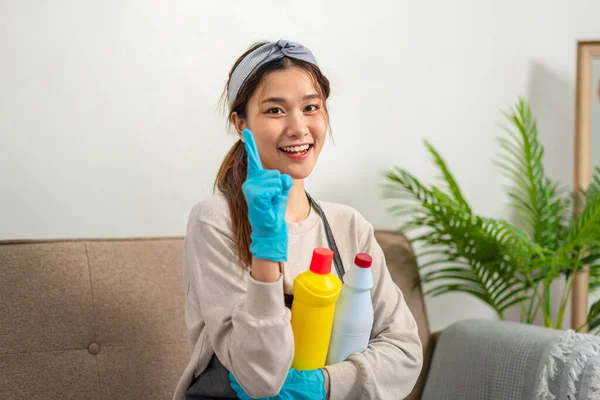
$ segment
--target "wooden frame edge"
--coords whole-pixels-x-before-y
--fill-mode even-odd
[[[589,82],[592,77],[592,58],[600,55],[600,41],[577,41],[577,48],[576,92],[575,109],[574,184],[575,191],[589,186],[592,174],[591,155],[591,103],[593,96],[589,89]],[[584,268],[574,276],[572,292],[571,317],[571,328],[575,329],[584,325],[587,319],[589,291],[589,278],[588,269]],[[587,332],[587,327],[583,327],[581,332]]]

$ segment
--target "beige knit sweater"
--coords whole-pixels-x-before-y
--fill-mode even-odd
[[[195,206],[190,213],[184,247],[183,274],[187,296],[186,307],[186,321],[191,354],[191,358],[176,389],[174,400],[182,400],[193,378],[203,372],[214,352],[227,370],[233,372],[240,384],[250,396],[259,398],[275,396],[282,387],[293,358],[294,346],[290,321],[291,313],[284,305],[283,293],[292,293],[293,279],[308,268],[314,247],[328,247],[325,232],[319,215],[312,209],[307,219],[298,223],[288,223],[289,243],[288,261],[279,281],[272,283],[257,282],[239,267],[231,232],[231,223],[226,200],[221,194],[215,194]],[[383,252],[375,239],[372,226],[355,210],[347,206],[324,202],[319,202],[331,226],[345,268],[350,266],[356,253],[365,252],[373,257],[374,286],[371,292],[374,306],[374,324],[368,349],[362,353],[351,355],[347,361],[326,367],[330,375],[330,399],[357,399],[398,400],[407,396],[416,382],[422,366],[422,348],[415,321],[404,300],[401,292],[392,280],[386,266]]]

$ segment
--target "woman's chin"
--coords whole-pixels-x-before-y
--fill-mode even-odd
[[[288,169],[281,170],[281,172],[289,175],[295,180],[302,180],[307,178],[312,172],[313,168],[286,168]]]

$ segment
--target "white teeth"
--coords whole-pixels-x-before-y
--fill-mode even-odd
[[[281,147],[281,149],[287,152],[294,153],[304,152],[308,150],[310,146],[311,145],[304,145],[300,146],[293,146]]]

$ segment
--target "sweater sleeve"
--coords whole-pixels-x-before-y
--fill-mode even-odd
[[[402,399],[409,395],[415,385],[421,370],[423,361],[422,345],[418,333],[416,322],[405,301],[402,293],[392,279],[386,265],[383,252],[375,238],[372,226],[365,219],[363,232],[364,238],[361,242],[361,251],[370,254],[373,259],[373,270],[374,286],[371,291],[374,309],[374,323],[368,348],[362,353],[353,353],[347,361],[326,367],[330,375],[330,400],[349,399],[366,399],[393,400]]]
[[[210,343],[222,364],[235,375],[238,382],[249,396],[261,398],[275,396],[281,389],[293,359],[293,335],[290,322],[291,313],[284,305],[282,276],[277,282],[267,283],[254,280],[248,272],[243,271],[237,260],[234,242],[225,232],[213,225],[201,221],[191,224],[188,228],[184,244],[184,269],[192,279],[191,290],[194,290],[198,308],[203,318]]]

